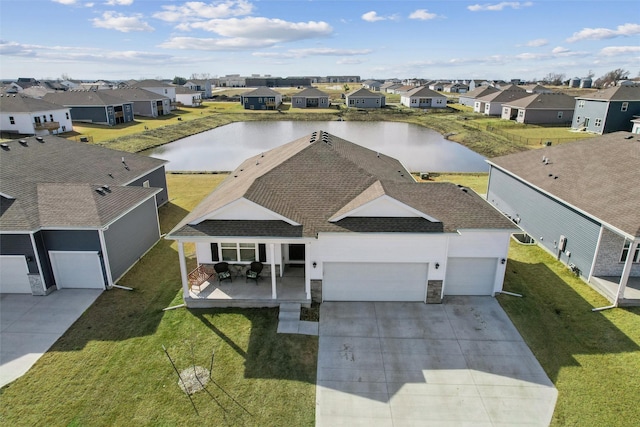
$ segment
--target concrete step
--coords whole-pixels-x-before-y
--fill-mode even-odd
[[[300,320],[300,312],[299,309],[296,313],[296,311],[280,311],[279,316],[280,317],[278,317],[280,321],[287,320]]]
[[[297,312],[299,313],[301,308],[301,304],[299,303],[281,303],[280,306],[280,312]]]

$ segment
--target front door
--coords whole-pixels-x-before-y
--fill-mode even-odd
[[[303,264],[305,260],[305,244],[289,244],[289,262],[293,264]]]

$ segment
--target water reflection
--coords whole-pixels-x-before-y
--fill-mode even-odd
[[[412,172],[426,171],[433,172],[483,172],[489,170],[484,157],[461,145],[447,140],[435,131],[413,124],[389,122],[349,122],[343,121],[313,122],[284,121],[280,122],[266,121],[268,122],[239,122],[220,127],[176,141],[142,153],[167,160],[166,169],[172,171],[231,171],[247,158],[309,134],[314,131],[322,130],[381,153],[397,158]]]

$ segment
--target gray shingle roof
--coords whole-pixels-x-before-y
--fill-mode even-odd
[[[43,99],[46,101],[70,107],[77,106],[103,106],[122,105],[130,102],[109,93],[112,91],[102,90],[97,91],[81,90],[70,90],[65,92],[51,93],[46,94]]]
[[[504,103],[504,105],[519,108],[534,110],[546,109],[561,110],[573,110],[575,107],[575,98],[565,94],[559,93],[543,93],[539,94],[533,94],[524,98]]]
[[[616,132],[598,137],[490,159],[489,163],[494,165],[580,210],[633,236],[640,237],[640,188],[637,184],[640,180],[640,136],[625,132]],[[550,160],[546,166],[541,160],[544,155]],[[559,176],[554,179],[548,175]]]
[[[496,88],[491,86],[480,86],[482,87],[478,87],[473,90],[461,95],[461,97],[473,98],[477,98],[490,94],[490,93],[494,93],[499,91],[500,90]]]
[[[431,98],[435,97],[442,98],[446,98],[446,96],[438,92],[432,90],[426,87],[419,87],[405,93],[403,96],[408,97],[426,97]]]
[[[326,93],[314,87],[310,87],[305,89],[300,92],[293,95],[292,94],[292,98],[295,97],[326,97],[330,96]]]
[[[241,96],[247,97],[269,97],[281,95],[279,93],[266,87],[260,87],[258,88],[241,94]]]
[[[40,99],[25,97],[18,94],[16,95],[0,95],[0,112],[7,113],[15,112],[16,113],[24,113],[48,111],[63,110],[67,109],[67,107]]]
[[[382,98],[385,96],[378,93],[375,93],[370,91],[365,88],[362,88],[355,90],[346,95],[347,98],[351,97],[366,98]]]
[[[211,224],[219,221],[202,219],[239,199],[245,199],[263,207],[301,226],[301,233],[294,224],[284,228],[293,229],[301,236],[312,237],[321,232],[386,231],[391,230],[421,232],[447,231],[452,232],[459,229],[514,229],[513,224],[472,191],[463,191],[454,184],[418,184],[399,161],[335,136],[319,131],[246,160],[213,192],[208,196],[170,233],[169,237],[192,236],[196,227],[229,236],[229,231]],[[329,220],[381,195],[386,195],[439,221],[429,222],[422,218],[389,218],[379,219],[347,217],[335,222]]]
[[[127,209],[155,194],[159,189],[135,187],[122,187],[143,175],[162,166],[165,161],[149,157],[76,142],[53,136],[46,136],[41,143],[35,138],[25,138],[26,146],[16,140],[5,142],[6,148],[0,149],[0,193],[10,197],[0,197],[0,231],[34,231],[41,227],[77,227],[98,226],[106,224]],[[101,195],[94,190],[106,184],[110,190]]]
[[[640,86],[616,86],[586,95],[576,97],[576,99],[596,100],[611,101],[640,101]]]
[[[110,90],[109,94],[121,99],[132,102],[137,101],[155,101],[167,99],[171,98],[164,95],[161,95],[141,88],[133,87],[128,87],[130,88],[125,88]]]
[[[516,100],[530,96],[531,94],[523,90],[520,91],[510,90],[501,91],[492,93],[476,98],[478,100],[485,102],[489,102],[510,103]]]
[[[133,87],[141,88],[150,87],[174,87],[162,81],[161,81],[153,79],[145,79],[147,80],[137,81],[130,81],[130,86]]]

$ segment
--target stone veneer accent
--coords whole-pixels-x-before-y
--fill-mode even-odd
[[[312,302],[322,303],[322,280],[311,280],[310,283],[311,298]]]
[[[32,295],[39,296],[47,295],[50,291],[49,290],[45,291],[44,286],[42,282],[40,274],[28,274],[28,279],[31,287]]]
[[[594,276],[619,276],[622,274],[624,263],[620,262],[620,258],[622,251],[625,239],[621,236],[605,228],[604,228],[598,253],[595,261]],[[635,277],[640,276],[640,263],[633,263],[630,275]]]
[[[427,286],[427,296],[426,300],[427,304],[437,304],[442,303],[442,292],[443,280],[429,280]]]

